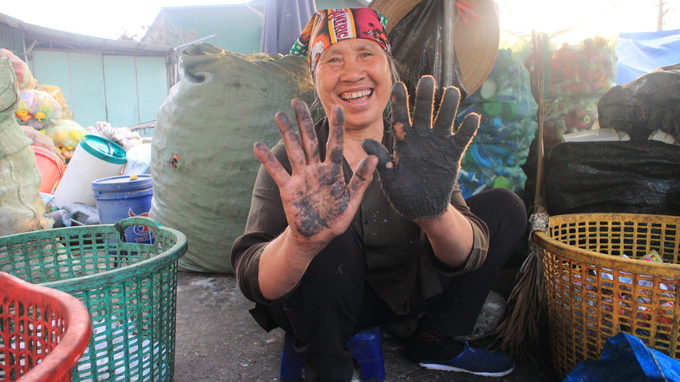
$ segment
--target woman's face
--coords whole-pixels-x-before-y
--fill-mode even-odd
[[[387,54],[376,42],[366,39],[347,39],[332,45],[322,53],[315,72],[315,86],[317,93],[327,115],[329,116],[333,105],[340,105],[344,108],[346,130],[361,130],[379,122],[382,127],[382,114],[389,100],[392,84],[392,76]]]

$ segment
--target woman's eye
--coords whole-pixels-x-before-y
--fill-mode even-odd
[[[368,57],[373,55],[374,54],[370,52],[366,52],[362,54],[362,57]]]

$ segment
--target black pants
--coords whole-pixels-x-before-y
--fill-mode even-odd
[[[365,281],[364,276],[365,269],[364,248],[359,235],[351,229],[336,238],[311,262],[296,291],[282,304],[269,307],[271,315],[286,332],[293,333],[296,338],[296,350],[305,361],[306,381],[350,381],[353,373],[352,353],[344,346],[354,334],[368,327],[407,320],[424,313],[418,324],[420,330],[439,336],[461,336],[471,334],[477,318],[498,272],[517,246],[525,237],[527,218],[525,206],[519,197],[507,189],[491,189],[470,197],[466,201],[472,212],[486,223],[490,232],[490,248],[485,262],[476,270],[457,276],[440,276],[443,293],[427,300],[406,315],[396,315]]]

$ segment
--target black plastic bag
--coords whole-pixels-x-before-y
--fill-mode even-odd
[[[439,105],[442,94],[442,78],[444,6],[443,0],[422,0],[394,27],[389,36],[390,43],[392,47],[393,55],[398,64],[398,69],[401,81],[407,86],[411,105],[414,103],[416,86],[421,76],[426,75],[432,75],[438,84],[435,96],[435,105]],[[452,76],[452,85],[458,87],[461,92],[461,102],[466,98],[467,93],[462,82],[462,78],[458,61],[454,50],[454,72]]]
[[[656,214],[680,216],[680,147],[656,141],[625,141],[623,142],[582,142],[564,143],[554,147],[546,157],[545,164],[546,196],[549,215],[600,212]]]
[[[680,63],[671,66],[663,67],[644,75],[629,83],[615,86],[602,96],[598,104],[599,123],[602,128],[607,127],[627,132],[633,140],[647,140],[653,131],[661,130],[680,139]]]

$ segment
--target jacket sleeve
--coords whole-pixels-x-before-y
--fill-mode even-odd
[[[485,260],[488,252],[490,235],[488,228],[485,222],[471,212],[462,195],[460,188],[456,182],[449,203],[468,219],[473,229],[473,247],[469,257],[464,266],[456,268],[451,267],[438,260],[433,252],[430,257],[436,269],[440,272],[449,276],[469,272],[479,268]]]
[[[244,234],[235,240],[232,246],[231,255],[231,261],[238,285],[245,297],[254,302],[268,304],[273,302],[264,298],[259,288],[259,263],[261,254],[268,243],[280,235],[288,225],[277,185],[264,167],[260,166],[253,190],[250,209]],[[271,151],[288,172],[291,172],[284,145],[279,142]]]

